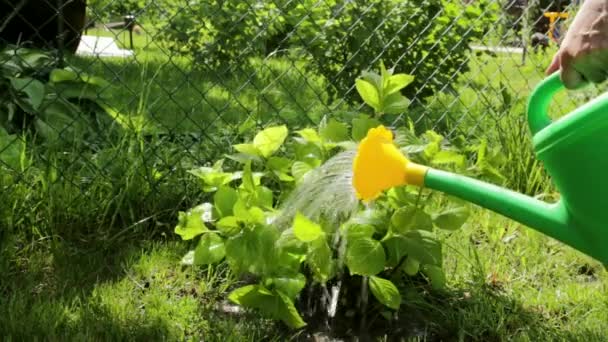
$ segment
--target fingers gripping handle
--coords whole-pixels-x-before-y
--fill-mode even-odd
[[[560,72],[556,72],[551,75],[540,82],[534,90],[529,98],[527,110],[527,114],[529,127],[533,135],[537,133],[544,128],[549,125],[552,121],[548,114],[548,109],[554,95],[565,87],[560,78]]]

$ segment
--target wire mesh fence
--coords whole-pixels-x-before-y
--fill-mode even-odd
[[[107,231],[108,239],[145,224],[169,225],[179,207],[188,206],[199,193],[189,176],[193,167],[210,166],[216,159],[232,152],[232,145],[243,141],[259,128],[274,124],[285,124],[292,130],[326,124],[334,118],[352,117],[369,110],[359,96],[354,81],[365,72],[379,70],[381,63],[395,72],[413,75],[414,81],[401,92],[410,103],[382,116],[382,122],[392,127],[415,126],[418,131],[433,130],[446,137],[485,139],[505,152],[507,158],[531,159],[525,122],[525,102],[533,87],[539,82],[580,2],[576,1],[456,0],[397,1],[356,0],[190,1],[166,0],[0,0],[0,36],[2,43],[0,74],[0,177],[4,226],[15,227],[61,226],[71,231],[94,231],[100,226],[120,226],[120,230]],[[555,101],[553,112],[558,117],[597,92],[565,94]]]

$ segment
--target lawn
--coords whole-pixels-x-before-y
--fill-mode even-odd
[[[232,143],[241,141],[237,133],[247,117],[299,125],[318,121],[323,114],[340,112],[341,107],[327,103],[322,79],[308,76],[301,63],[283,59],[260,62],[260,72],[255,75],[234,74],[217,77],[181,58],[173,58],[146,36],[135,36],[136,56],[128,59],[73,58],[72,63],[89,73],[104,77],[113,85],[102,94],[122,115],[140,123],[140,131],[153,137],[129,136],[100,152],[83,154],[69,153],[57,154],[28,141],[28,157],[39,164],[24,169],[20,176],[3,182],[2,229],[0,252],[0,335],[6,340],[174,340],[239,341],[286,340],[303,337],[250,312],[234,312],[224,297],[240,283],[224,265],[205,268],[181,266],[179,261],[189,247],[173,233],[179,211],[200,203],[205,197],[189,169],[213,162]],[[402,336],[408,340],[530,340],[605,341],[608,337],[604,322],[608,319],[607,274],[602,265],[562,244],[495,214],[476,208],[462,230],[442,234],[448,290],[438,293],[421,289],[404,294]],[[471,70],[455,83],[456,92],[437,95],[422,112],[413,113],[413,119],[426,118],[443,124],[455,135],[484,137],[508,152],[529,156],[530,146],[520,141],[528,138],[521,130],[527,95],[540,79],[551,54],[531,54],[522,67],[520,55],[505,54],[472,56]],[[557,118],[599,90],[561,94],[551,110]],[[527,188],[530,179],[523,169],[504,167],[504,174],[519,173],[520,181],[512,183],[536,194],[554,195],[547,178],[538,178],[536,187]],[[508,142],[499,142],[502,132],[514,132]],[[179,138],[150,135],[158,133],[179,132]],[[539,165],[529,167],[537,172]]]

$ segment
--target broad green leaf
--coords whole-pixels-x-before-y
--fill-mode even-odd
[[[415,205],[418,195],[416,193],[409,191],[409,187],[405,186],[398,187],[393,187],[387,191],[388,200],[392,207],[399,209],[406,206],[410,206]]]
[[[25,164],[25,142],[16,135],[10,135],[0,126],[0,170],[6,167],[14,171],[22,171],[22,164]]]
[[[327,243],[326,239],[317,239],[310,243],[309,250],[307,256],[307,262],[312,270],[315,281],[319,282],[323,284],[333,277],[334,270],[334,261],[332,257],[332,251]]]
[[[195,250],[194,259],[194,265],[204,265],[213,264],[218,262],[222,260],[225,256],[225,247],[223,241],[221,237],[214,233],[207,233],[202,236]]]
[[[253,144],[250,144],[244,143],[242,144],[237,144],[233,145],[233,148],[237,151],[246,155],[257,156],[261,156],[262,152]]]
[[[344,235],[349,243],[357,239],[368,239],[372,237],[376,231],[372,225],[364,224],[363,225],[359,224],[349,224],[344,227]]]
[[[434,155],[432,159],[432,163],[439,165],[452,164],[456,164],[454,165],[460,166],[464,165],[465,161],[465,156],[453,151],[445,150],[441,150]]]
[[[195,252],[196,251],[192,250],[183,256],[180,263],[183,265],[187,265],[190,266],[194,264],[194,256]]]
[[[262,208],[268,209],[272,209],[273,207],[273,194],[272,190],[267,187],[263,186],[257,186],[255,192],[255,201],[253,204]]]
[[[239,220],[244,222],[248,222],[251,220],[250,217],[251,215],[245,203],[242,199],[238,198],[233,207],[233,215]]]
[[[276,229],[266,226],[257,226],[252,230],[245,229],[238,235],[228,238],[225,242],[226,256],[232,270],[236,273],[249,272],[255,274],[272,274],[272,271],[280,268],[280,262],[277,258],[277,251],[275,247],[275,243],[278,239],[279,235]]]
[[[296,156],[296,160],[306,163],[313,167],[319,166],[321,163],[321,161],[324,157],[324,153],[321,148],[317,145],[312,143],[308,143],[302,144],[297,142],[294,146]]]
[[[41,82],[33,78],[27,77],[22,78],[10,78],[11,85],[16,91],[25,93],[28,97],[28,101],[32,106],[36,110],[38,110],[44,99],[45,95],[45,85]]]
[[[290,170],[292,163],[292,161],[286,158],[276,157],[270,157],[267,161],[266,166],[282,181],[288,182],[294,180],[292,176],[289,175]]]
[[[386,279],[380,278],[375,276],[371,276],[368,281],[370,289],[375,298],[381,303],[390,308],[395,310],[399,309],[401,302],[401,296],[396,286],[390,281]]]
[[[290,327],[295,329],[299,329],[306,326],[306,322],[302,318],[298,312],[292,300],[286,295],[279,291],[278,294],[282,304],[280,312],[281,320],[285,323]]]
[[[313,222],[299,212],[295,216],[293,224],[294,235],[302,242],[310,242],[316,240],[324,234],[321,226]]]
[[[311,128],[305,128],[307,129],[303,129],[296,132],[298,134],[307,141],[310,142],[315,143],[319,143],[321,142],[321,138],[317,132],[317,131]]]
[[[253,177],[253,174],[251,168],[251,162],[247,162],[245,165],[242,175],[242,187],[247,191],[252,194],[255,193],[256,189],[256,183]]]
[[[260,132],[254,137],[253,144],[260,152],[262,156],[267,158],[274,153],[280,148],[288,134],[287,126],[283,125],[279,126],[270,127],[265,129]]]
[[[271,284],[279,291],[285,294],[291,299],[295,299],[301,291],[306,285],[306,277],[300,273],[295,274],[297,275],[291,276],[277,277],[269,278],[268,281]]]
[[[334,142],[340,142],[348,139],[348,128],[346,124],[339,122],[332,118],[325,126],[321,127],[320,131],[320,135],[326,140]]]
[[[65,68],[67,69],[53,69],[50,74],[49,77],[50,82],[56,83],[67,82],[76,82],[74,81],[82,82],[96,86],[107,87],[110,85],[107,81],[99,77],[93,76],[86,74],[77,72],[73,70]]]
[[[411,230],[432,230],[433,224],[431,216],[426,213],[421,209],[411,206],[397,209],[391,218],[391,227],[394,232],[403,234]]]
[[[411,75],[405,74],[396,74],[395,75],[391,75],[388,79],[387,85],[384,89],[384,95],[387,96],[397,92],[405,87],[414,81],[415,77]]]
[[[238,199],[238,195],[237,191],[229,187],[225,186],[221,186],[218,190],[213,196],[215,208],[219,212],[220,217],[225,217],[233,215],[233,208],[235,204]]]
[[[373,85],[376,89],[381,89],[383,88],[383,84],[382,65],[381,67],[381,74],[375,73],[377,72],[363,71],[361,74],[361,79],[362,79]]]
[[[201,167],[197,169],[189,170],[188,172],[202,180],[204,185],[203,190],[206,192],[212,192],[217,190],[220,186],[228,184],[234,180],[239,178],[240,176],[237,174],[225,172],[208,167]]]
[[[403,271],[409,276],[413,276],[417,274],[420,268],[420,262],[416,260],[416,259],[412,257],[408,257],[405,261],[402,266]]]
[[[368,81],[361,79],[356,79],[356,88],[359,94],[365,103],[374,109],[374,110],[379,111],[381,106],[380,99],[380,95],[376,86]]]
[[[372,239],[356,239],[347,246],[346,259],[346,263],[351,274],[354,274],[366,276],[376,275],[384,269],[386,258],[383,246],[380,242]]]
[[[381,124],[380,121],[374,118],[370,118],[365,116],[361,116],[353,120],[352,125],[352,136],[354,140],[359,141],[363,139],[367,134],[370,129],[377,127]]]
[[[297,162],[294,162],[291,168],[291,172],[296,181],[300,181],[309,171],[313,169],[309,164],[304,162],[299,161],[295,161]]]
[[[193,209],[187,212],[178,212],[178,223],[175,229],[175,233],[181,236],[182,240],[191,240],[197,236],[202,234],[208,230],[204,223],[203,217],[204,213],[200,208],[198,209]]]
[[[219,220],[215,225],[218,230],[224,234],[228,236],[231,236],[237,234],[240,230],[241,228],[239,224],[239,219],[238,221],[237,217],[231,216],[226,216]]]
[[[382,112],[389,114],[398,114],[404,112],[408,108],[410,104],[410,100],[404,96],[397,92],[390,95],[385,98],[383,103]]]
[[[433,221],[436,226],[441,229],[448,230],[456,230],[461,228],[468,218],[470,213],[468,207],[462,206],[463,207],[449,208],[437,214],[433,215]]]
[[[264,314],[272,318],[281,320],[291,328],[300,328],[306,325],[306,324],[298,313],[291,299],[281,292],[272,292],[260,285],[248,285],[237,289],[229,294],[229,299],[233,302],[242,306],[259,310]]]
[[[423,265],[421,270],[429,279],[432,287],[439,290],[444,288],[446,284],[445,274],[442,268],[434,265]]]
[[[29,51],[26,53],[22,54],[21,53],[19,57],[26,67],[34,69],[40,69],[44,68],[49,65],[52,61],[51,56],[47,55],[49,54],[40,53],[33,51]]]
[[[442,265],[442,244],[432,232],[423,230],[408,231],[404,236],[407,240],[409,245],[408,248],[409,252],[408,255],[420,261],[421,263],[429,265]]]

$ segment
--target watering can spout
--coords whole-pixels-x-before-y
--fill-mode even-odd
[[[395,186],[410,185],[430,188],[459,198],[500,214],[541,232],[578,249],[584,249],[585,246],[570,226],[570,217],[562,202],[550,204],[522,194],[488,183],[468,177],[428,167],[409,161],[402,153],[393,142],[392,132],[382,126],[368,130],[368,135],[360,142],[353,166],[353,183],[359,200],[370,201],[379,196],[381,192]]]

